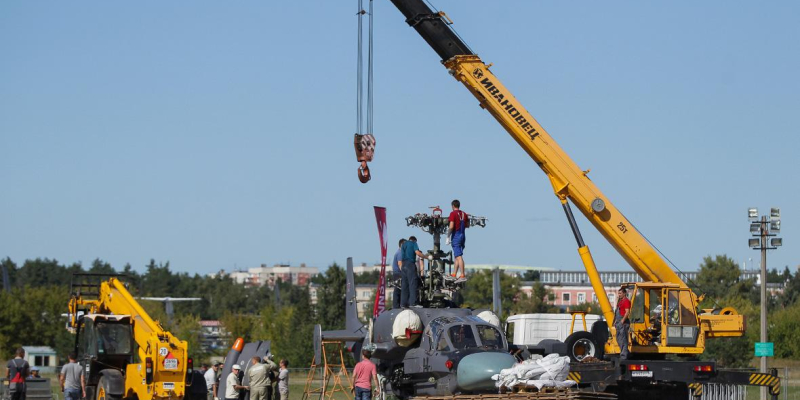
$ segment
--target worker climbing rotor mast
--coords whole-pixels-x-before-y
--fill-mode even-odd
[[[358,43],[357,66],[357,120],[354,144],[357,160],[360,164],[358,170],[359,181],[366,184],[372,177],[367,163],[372,161],[374,154],[376,142],[373,134],[373,0],[368,0],[368,10],[364,9],[364,0],[359,0],[357,16],[358,20]],[[364,72],[364,19],[367,15],[367,47],[366,51],[367,73]]]

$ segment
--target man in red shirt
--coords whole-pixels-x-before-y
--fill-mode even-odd
[[[630,322],[629,315],[631,307],[630,301],[627,297],[627,291],[625,287],[621,287],[617,293],[617,306],[615,312],[614,324],[616,331],[616,339],[620,349],[620,359],[625,361],[628,357],[628,335],[630,327]]]
[[[356,364],[353,372],[353,376],[355,396],[355,400],[371,400],[371,391],[373,380],[376,388],[376,395],[380,395],[380,387],[377,378],[376,365],[370,361],[372,352],[366,350],[362,350],[362,361]]]
[[[465,272],[463,256],[463,251],[465,244],[465,230],[468,226],[469,222],[468,215],[464,212],[460,210],[460,203],[457,199],[452,201],[451,205],[453,210],[449,215],[448,219],[449,223],[449,232],[451,245],[453,249],[453,254],[455,258],[454,263],[455,267],[452,276],[461,279],[465,278]],[[460,269],[461,275],[457,275]]]

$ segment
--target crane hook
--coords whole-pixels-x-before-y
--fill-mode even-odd
[[[355,134],[354,141],[354,145],[357,159],[360,163],[358,170],[359,179],[361,183],[366,183],[372,178],[367,163],[373,160],[376,142],[374,136],[371,134],[359,135],[361,134]]]
[[[361,183],[366,183],[371,179],[371,175],[366,161],[362,161],[358,169],[358,176]]]

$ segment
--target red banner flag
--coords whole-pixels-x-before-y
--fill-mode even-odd
[[[376,218],[380,242],[381,244],[381,267],[378,285],[373,310],[373,317],[376,317],[386,309],[386,279],[385,274],[386,260],[388,248],[388,234],[386,222],[386,209],[383,207],[374,206],[374,210]]]

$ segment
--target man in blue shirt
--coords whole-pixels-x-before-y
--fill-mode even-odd
[[[417,240],[415,236],[411,236],[401,247],[402,259],[402,266],[401,271],[402,275],[401,284],[401,307],[406,308],[410,306],[417,307],[421,307],[417,302],[417,297],[419,281],[419,275],[416,266],[416,256],[424,257],[424,255],[419,249],[416,242]]]
[[[401,238],[399,241],[399,247],[394,255],[392,263],[392,277],[393,283],[402,278],[401,277],[402,247],[406,240]],[[392,308],[396,309],[400,308],[401,302],[401,288],[395,284],[393,292],[393,303]]]

